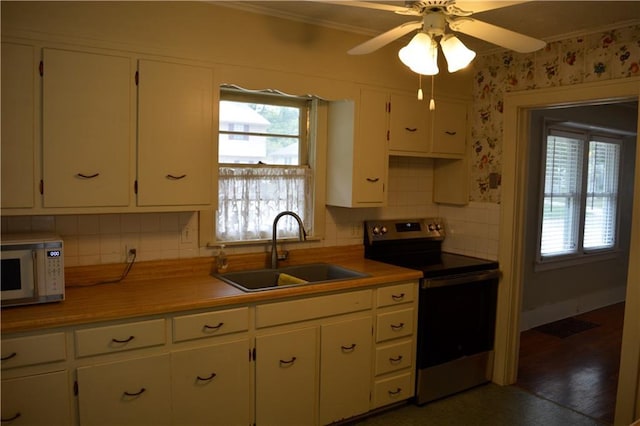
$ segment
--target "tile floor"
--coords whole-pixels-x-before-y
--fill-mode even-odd
[[[486,384],[449,397],[420,406],[409,404],[348,424],[362,426],[416,426],[420,425],[441,426],[602,426],[599,422],[575,411],[562,407],[555,403],[534,395],[514,386],[500,386],[493,384]]]

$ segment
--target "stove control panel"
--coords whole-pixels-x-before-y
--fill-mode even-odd
[[[423,238],[438,240],[443,240],[445,236],[445,224],[443,218],[428,218],[424,219],[388,220],[374,220],[365,222],[365,243],[376,241],[389,241],[407,239]]]

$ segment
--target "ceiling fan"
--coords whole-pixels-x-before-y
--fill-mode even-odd
[[[459,32],[520,53],[526,53],[538,50],[545,46],[546,42],[500,27],[472,18],[473,13],[489,10],[520,3],[522,1],[465,1],[445,0],[406,1],[404,7],[377,2],[357,1],[324,1],[329,3],[388,11],[403,15],[420,16],[423,20],[406,22],[371,39],[349,50],[348,53],[354,55],[368,54],[413,31],[419,30],[427,34],[431,37],[444,36],[446,27],[455,32]]]

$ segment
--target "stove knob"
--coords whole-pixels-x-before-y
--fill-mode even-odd
[[[428,230],[432,232],[436,229],[434,225],[435,224],[430,223],[428,226]]]
[[[386,234],[388,230],[386,226],[382,226],[380,230],[381,235],[382,235]]]
[[[379,235],[380,233],[380,228],[378,226],[374,226],[372,229],[373,236],[374,235]]]
[[[440,223],[437,223],[435,226],[436,230],[439,231],[443,228],[442,227]]]

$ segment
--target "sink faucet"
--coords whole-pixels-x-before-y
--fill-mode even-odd
[[[302,241],[306,240],[306,233],[301,219],[296,213],[289,211],[283,211],[276,216],[273,223],[272,243],[271,256],[271,268],[275,270],[278,266],[278,260],[285,260],[289,254],[286,252],[282,255],[278,255],[277,250],[277,225],[280,218],[286,215],[292,216],[297,222],[299,227],[299,240]]]

